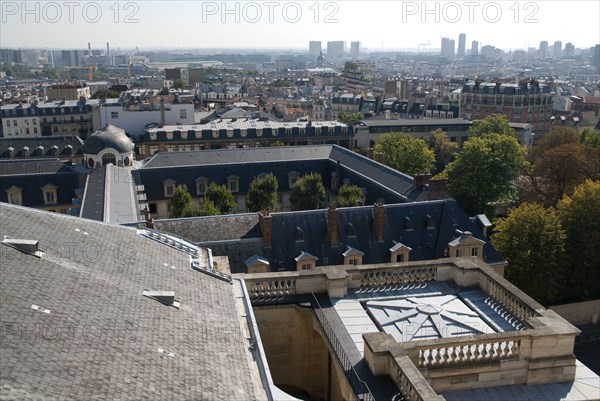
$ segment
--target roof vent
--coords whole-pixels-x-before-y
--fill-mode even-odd
[[[13,248],[18,250],[24,253],[32,255],[38,257],[42,257],[44,252],[39,249],[39,241],[35,240],[20,239],[16,239],[10,238],[5,236],[2,241],[2,243]]]
[[[151,298],[163,304],[168,306],[172,306],[176,308],[180,308],[180,303],[175,300],[175,295],[174,291],[164,291],[148,290],[144,290],[143,293],[144,296]]]

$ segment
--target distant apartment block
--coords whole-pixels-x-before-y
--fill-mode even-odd
[[[46,94],[49,101],[68,100],[78,100],[82,98],[90,98],[91,94],[90,87],[87,86],[87,84],[79,84],[69,83],[67,84],[61,84],[55,85],[48,87]]]
[[[449,59],[453,59],[454,58],[455,50],[455,40],[444,37],[441,42],[441,56]]]
[[[352,41],[354,42],[351,42],[350,51],[350,55],[352,59],[358,59],[360,55],[361,47],[361,42],[356,41]]]
[[[331,41],[327,43],[327,55],[328,59],[332,60],[335,59],[341,59],[344,55],[345,54],[346,42],[344,41]]]
[[[458,48],[457,57],[460,58],[464,58],[466,53],[465,54],[466,40],[466,35],[465,33],[461,33],[459,36]]]
[[[309,44],[309,55],[310,53],[312,59],[315,60],[320,54],[322,50],[322,42],[320,41],[310,41]]]
[[[553,105],[553,94],[548,86],[532,80],[524,80],[518,83],[511,83],[471,81],[463,86],[460,103],[460,117],[470,120],[481,119],[493,114],[504,114],[512,123],[531,123],[534,133],[544,133],[550,129],[550,121]]]

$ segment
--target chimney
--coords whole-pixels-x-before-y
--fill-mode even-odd
[[[416,174],[413,178],[413,185],[415,189],[419,188],[423,185],[424,177],[422,174]]]
[[[165,112],[164,99],[161,99],[160,102],[160,122],[161,126],[164,126],[165,124]]]
[[[374,152],[373,148],[368,148],[367,151],[367,157],[372,160],[374,159]]]
[[[271,228],[272,222],[272,217],[267,210],[259,212],[259,226],[260,230],[263,240],[263,248],[272,248],[272,240],[271,242],[272,232]]]
[[[383,153],[381,152],[375,152],[374,155],[374,160],[380,163],[382,163],[383,157]]]
[[[330,246],[334,246],[338,245],[338,214],[337,210],[335,206],[331,206],[328,210],[327,221],[327,229],[329,244]]]
[[[385,210],[384,206],[380,203],[375,203],[374,208],[374,218],[373,227],[376,241],[380,242],[384,240],[384,230],[385,214]]]
[[[429,181],[428,200],[432,200],[441,199],[445,198],[446,194],[446,187],[447,181],[444,179],[434,179]]]

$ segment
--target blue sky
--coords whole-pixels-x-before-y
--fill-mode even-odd
[[[600,42],[600,0],[556,1],[552,0],[534,1],[498,0],[494,1],[360,1],[356,0],[328,1],[173,1],[140,0],[136,1],[31,1],[27,2],[0,0],[0,43],[1,47],[48,48],[86,48],[89,41],[93,48],[104,48],[107,41],[111,43],[111,48],[232,48],[308,48],[308,40],[320,40],[324,43],[331,40],[359,41],[367,49],[416,49],[419,44],[431,42],[429,49],[439,48],[441,37],[446,36],[458,40],[459,33],[466,32],[468,49],[472,40],[506,49],[522,49],[529,46],[538,48],[540,40],[571,42],[577,47],[590,47]]]

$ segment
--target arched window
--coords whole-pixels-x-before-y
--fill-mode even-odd
[[[112,163],[113,165],[117,165],[116,158],[117,157],[113,154],[111,153],[107,153],[102,156],[102,165],[107,165]]]
[[[90,158],[88,160],[88,166],[91,168],[93,168],[95,164],[94,159]]]
[[[355,237],[356,235],[356,231],[354,226],[350,223],[348,223],[348,224],[346,227],[346,235],[349,237]]]

